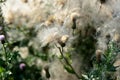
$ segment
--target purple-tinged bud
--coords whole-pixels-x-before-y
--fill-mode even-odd
[[[0,41],[4,41],[5,37],[4,35],[0,35]]]
[[[19,68],[22,70],[24,70],[26,66],[26,64],[24,63],[20,63]]]

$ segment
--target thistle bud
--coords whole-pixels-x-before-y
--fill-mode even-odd
[[[74,17],[73,22],[72,29],[76,29],[76,19]]]
[[[0,40],[2,43],[3,45],[5,42],[5,36],[4,35],[0,35]]]
[[[107,34],[106,36],[106,40],[107,38],[106,44],[109,44],[111,38],[110,34]]]
[[[100,50],[96,50],[96,54],[95,52],[96,56],[96,62],[99,63],[103,60],[101,60],[102,58],[102,51]]]
[[[80,14],[76,12],[72,12],[74,13],[71,13],[70,17],[73,22],[73,19],[76,19],[80,17]]]
[[[70,17],[73,23],[72,28],[72,29],[76,29],[76,19],[80,17],[80,14],[75,12],[71,14]]]
[[[44,69],[46,73],[46,77],[49,78],[50,78],[49,67],[50,66],[45,66]]]
[[[26,64],[24,63],[20,63],[19,67],[21,69],[19,70],[24,70],[26,66]]]
[[[64,43],[66,43],[69,37],[68,35],[65,35],[61,37],[61,41]]]
[[[111,35],[110,37],[110,34],[107,34],[106,37],[106,39],[110,39]]]
[[[62,46],[60,47],[65,47],[66,44],[59,40],[58,39],[58,43]]]

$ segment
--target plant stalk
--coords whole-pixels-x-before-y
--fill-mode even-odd
[[[65,61],[68,66],[72,69],[75,75],[79,80],[80,78],[80,77],[74,69],[72,65],[71,65],[67,59],[63,54],[63,46],[62,49],[59,47],[58,48],[56,44],[56,46],[59,50],[61,55]]]

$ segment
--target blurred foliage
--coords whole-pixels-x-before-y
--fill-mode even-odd
[[[36,49],[32,46],[28,46],[31,39],[35,37],[36,37],[36,33],[33,28],[29,29],[26,28],[26,26],[20,27],[21,26],[16,26],[16,28],[12,27],[6,27],[4,20],[2,16],[1,9],[0,10],[0,26],[4,27],[3,28],[3,31],[0,32],[0,35],[3,34],[7,37],[7,34],[6,33],[10,31],[11,32],[17,31],[20,34],[24,34],[25,36],[24,38],[20,39],[13,40],[9,41],[6,37],[4,43],[1,42],[0,45],[0,80],[43,80],[41,72],[42,70],[42,64],[38,64],[40,65],[38,67],[35,62],[39,59],[42,61],[50,62],[49,61],[49,54],[47,54],[46,49],[48,48],[44,47],[46,48],[43,47],[43,51],[38,50]],[[73,48],[72,48],[67,52],[64,53],[63,50],[60,49],[64,47],[60,47],[59,49],[61,54],[59,57],[59,59],[63,62],[63,66],[65,70],[69,73],[76,75],[76,77],[80,79],[81,80],[115,80],[115,77],[113,77],[114,72],[115,72],[117,67],[120,67],[118,66],[113,66],[114,62],[116,61],[115,59],[118,54],[120,51],[119,46],[118,48],[117,43],[110,41],[108,45],[107,44],[108,48],[104,53],[105,54],[101,54],[101,61],[97,63],[96,56],[94,56],[93,60],[90,60],[90,59],[95,52],[96,48],[96,44],[97,40],[95,38],[96,29],[91,25],[89,23],[86,28],[83,30],[85,31],[84,34],[76,31],[75,33],[73,32],[74,35],[73,36],[76,34],[78,34],[78,40],[75,41],[72,45]],[[82,77],[79,76],[79,74],[77,74],[75,70],[72,66],[72,57],[71,53],[73,52],[79,54],[84,58],[84,63],[88,64],[88,66],[82,68],[85,70],[85,74],[82,74]],[[19,48],[23,47],[27,47],[29,55],[24,60],[21,56],[19,51],[13,49],[17,46]],[[50,77],[50,73],[48,76],[47,73],[49,73],[49,70],[47,69],[46,73],[47,77]],[[73,24],[74,28],[72,29],[76,29],[76,25],[75,23]],[[21,64],[25,64],[24,65],[21,69]],[[0,2],[4,2],[4,0],[1,0]],[[51,56],[54,57],[55,55]],[[18,35],[17,37],[19,38]]]

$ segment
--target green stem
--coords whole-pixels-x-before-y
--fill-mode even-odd
[[[72,69],[75,75],[79,80],[80,78],[80,77],[74,69],[72,65],[71,65],[67,59],[63,54],[63,46],[62,49],[59,47],[58,48],[56,44],[56,46],[59,50],[61,55],[65,61],[68,66]]]
[[[7,53],[4,43],[3,45],[4,53],[5,53],[5,57],[6,67],[6,71],[7,69],[7,64],[8,60],[7,57]]]
[[[72,34],[74,37],[74,28]]]

